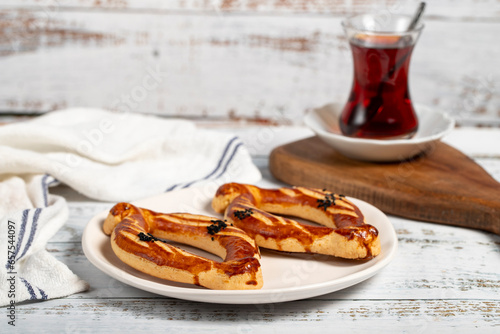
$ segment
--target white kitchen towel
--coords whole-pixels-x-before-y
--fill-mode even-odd
[[[194,186],[209,185],[213,187],[226,182],[256,183],[261,177],[259,170],[253,165],[249,152],[240,140],[234,135],[197,128],[192,122],[126,113],[116,113],[95,109],[70,109],[53,112],[29,121],[0,126],[0,248],[0,305],[31,299],[51,299],[85,290],[88,285],[72,273],[68,268],[45,251],[46,243],[66,221],[68,213],[65,199],[48,193],[48,187],[58,182],[66,184],[82,194],[94,199],[113,202],[134,200],[168,191]]]
[[[1,228],[0,239],[1,251],[0,266],[0,305],[8,305],[15,308],[15,303],[26,300],[41,300],[60,297],[86,290],[88,286],[86,282],[80,279],[70,271],[66,265],[56,259],[45,250],[46,242],[55,234],[68,218],[68,211],[65,199],[59,196],[48,194],[48,187],[56,182],[49,174],[23,177],[10,177],[0,183],[0,224]]]

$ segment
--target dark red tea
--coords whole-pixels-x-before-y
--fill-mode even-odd
[[[411,137],[416,131],[418,127],[418,121],[411,102],[408,85],[408,72],[411,55],[414,44],[409,40],[395,36],[365,36],[352,39],[350,43],[353,56],[354,68],[354,76],[352,89],[347,103],[340,118],[340,128],[344,135],[356,137],[386,139]]]

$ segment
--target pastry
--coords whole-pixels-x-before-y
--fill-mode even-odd
[[[300,187],[273,189],[264,189],[251,185],[235,183],[223,184],[218,190],[212,202],[212,206],[216,212],[225,214],[225,220],[240,228],[256,240],[258,246],[270,249],[288,252],[300,252],[324,254],[349,259],[370,259],[380,253],[380,242],[377,229],[366,223],[363,215],[359,208],[344,196],[324,190]],[[290,218],[278,215],[294,216],[315,222],[321,226],[300,223]]]
[[[132,205],[128,203],[118,203],[110,211],[103,225],[103,230],[106,234],[111,236],[111,246],[117,257],[125,263],[140,271],[156,277],[177,282],[191,283],[213,289],[260,289],[263,285],[259,250],[254,240],[242,230],[216,218],[186,213],[175,213],[169,214],[159,213]],[[211,260],[191,253],[169,244],[165,240],[187,244],[204,250],[214,254],[225,260],[220,262]]]

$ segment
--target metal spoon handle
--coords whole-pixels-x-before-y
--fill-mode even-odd
[[[421,2],[415,13],[409,26],[408,27],[407,31],[410,31],[414,29],[417,25],[425,9],[426,4],[425,2]],[[403,64],[406,60],[410,53],[406,53],[402,58],[398,60],[394,66],[389,70],[384,79],[385,80],[393,75]]]
[[[407,31],[410,31],[414,29],[417,25],[425,9],[426,4],[425,2],[421,2],[409,26],[408,27]]]
[[[377,113],[380,107],[383,103],[381,96],[385,86],[385,82],[401,67],[408,58],[411,52],[407,52],[393,65],[385,75],[378,86],[377,95],[370,99],[370,103],[366,109],[367,111],[367,117],[368,121],[372,119]],[[414,15],[409,26],[408,27],[407,31],[413,30],[417,25],[424,11],[426,4],[425,2],[421,2]]]

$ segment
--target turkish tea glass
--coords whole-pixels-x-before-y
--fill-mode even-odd
[[[416,42],[423,28],[423,24],[418,24],[414,29],[407,31],[412,17],[400,15],[367,15],[357,16],[344,20],[342,24],[352,52],[354,72],[352,88],[347,102],[341,114],[339,122],[342,133],[347,136],[362,138],[383,139],[390,139],[411,138],[418,129],[418,121],[409,92],[408,80],[409,66],[412,52]]]

